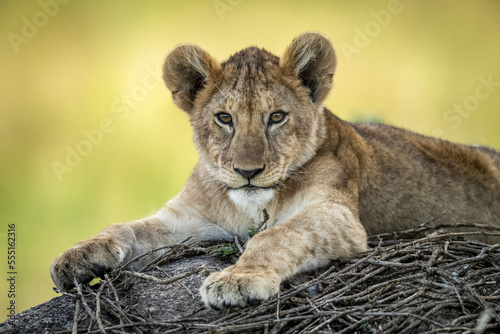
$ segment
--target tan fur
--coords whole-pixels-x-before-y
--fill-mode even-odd
[[[179,46],[168,55],[164,68],[164,79],[177,105],[188,113],[194,132],[194,139],[200,158],[183,191],[154,216],[130,223],[111,226],[92,239],[79,243],[56,258],[51,268],[51,276],[60,289],[72,289],[74,278],[85,282],[107,270],[116,268],[137,255],[154,248],[179,242],[190,236],[202,240],[225,238],[231,240],[234,234],[247,239],[250,226],[256,227],[264,218],[263,209],[269,214],[265,229],[252,238],[236,264],[209,276],[199,291],[206,304],[214,308],[245,306],[276,295],[282,280],[298,272],[325,265],[334,258],[352,258],[365,251],[367,234],[395,231],[415,226],[449,209],[439,222],[471,222],[500,226],[500,155],[491,149],[454,144],[385,125],[351,123],[341,120],[328,111],[323,104],[332,86],[336,60],[334,50],[327,39],[317,33],[306,33],[296,38],[280,58],[255,47],[244,49],[221,64],[199,47],[191,45]],[[284,121],[271,123],[273,113],[285,113]],[[218,116],[224,114],[224,123]]]

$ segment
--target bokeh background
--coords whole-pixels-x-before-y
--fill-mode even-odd
[[[2,249],[0,253],[0,320],[5,320],[8,301],[6,282],[6,243],[7,223],[17,224],[17,312],[55,297],[48,269],[55,256],[79,241],[91,237],[109,224],[128,221],[152,214],[179,191],[197,160],[187,116],[175,108],[161,80],[160,67],[168,51],[180,43],[196,43],[221,60],[242,48],[252,45],[260,46],[280,55],[293,38],[304,31],[316,30],[329,37],[337,48],[338,64],[334,89],[325,104],[343,119],[379,121],[463,143],[482,143],[500,150],[500,2],[455,0],[387,1],[263,1],[237,0],[175,1],[69,1],[65,0],[15,1],[3,0],[0,4],[0,231]]]

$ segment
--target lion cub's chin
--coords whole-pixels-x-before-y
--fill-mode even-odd
[[[244,211],[255,208],[264,208],[267,204],[274,196],[274,190],[270,188],[246,187],[235,189],[230,189],[228,193],[231,200],[237,207]]]

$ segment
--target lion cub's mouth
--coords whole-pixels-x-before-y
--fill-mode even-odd
[[[233,203],[240,207],[245,208],[249,205],[265,206],[274,196],[275,192],[276,185],[268,187],[260,187],[249,184],[238,188],[228,188],[228,193],[229,197]]]
[[[234,188],[227,186],[227,189],[230,190],[237,190],[241,189],[245,190],[250,191],[261,189],[265,190],[269,189],[272,190],[276,189],[278,185],[276,184],[269,186],[265,187],[253,185],[252,184],[248,184],[243,186],[235,188]]]

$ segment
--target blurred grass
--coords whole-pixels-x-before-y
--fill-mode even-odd
[[[479,142],[499,149],[500,88],[485,100],[455,130],[443,118],[444,112],[474,93],[479,83],[478,77],[492,75],[494,81],[500,82],[500,3],[496,1],[401,1],[402,10],[357,54],[348,59],[341,47],[354,44],[356,26],[363,31],[367,23],[374,21],[371,12],[386,9],[388,1],[315,1],[243,1],[219,17],[212,1],[151,1],[147,2],[123,1],[98,2],[94,0],[60,5],[59,12],[15,53],[7,37],[10,32],[21,34],[23,16],[30,20],[41,8],[40,2],[1,1],[0,5],[1,63],[0,90],[0,222],[3,246],[8,222],[17,222],[18,244],[17,311],[21,311],[55,296],[48,270],[54,257],[78,241],[91,237],[107,225],[131,220],[152,214],[179,191],[197,160],[187,117],[175,108],[166,89],[159,82],[123,120],[112,109],[112,104],[141,85],[152,69],[157,69],[170,49],[180,43],[197,43],[221,60],[242,48],[251,45],[261,46],[279,55],[294,37],[304,31],[317,30],[330,37],[337,50],[339,61],[334,90],[326,105],[343,119],[379,120],[428,134],[440,128],[444,138],[467,143]],[[64,163],[67,145],[74,149],[84,138],[82,131],[97,128],[104,117],[112,120],[114,128],[71,173],[64,174],[63,182],[59,182],[52,166],[53,161]],[[1,281],[0,307],[4,311],[8,302],[3,277]],[[0,256],[1,275],[7,272],[5,256]]]

